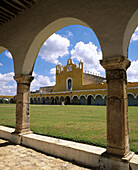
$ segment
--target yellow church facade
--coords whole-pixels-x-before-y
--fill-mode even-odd
[[[106,93],[107,95],[106,86],[106,79],[97,75],[93,75],[90,73],[84,73],[83,70],[83,62],[80,61],[79,65],[73,63],[71,59],[69,58],[67,62],[67,64],[64,68],[62,65],[57,65],[56,68],[56,82],[55,86],[47,87],[41,87],[37,93],[31,93],[30,96],[30,103],[33,104],[69,104],[94,105],[106,105]],[[138,82],[128,82],[127,84],[128,104],[129,105],[138,106]]]

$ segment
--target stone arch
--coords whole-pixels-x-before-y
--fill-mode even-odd
[[[95,97],[95,104],[98,105],[103,105],[103,96],[101,94],[97,94]]]
[[[58,96],[56,96],[55,99],[55,104],[59,105],[60,104],[60,100]]]
[[[132,35],[138,25],[138,9],[137,9],[128,22],[128,23],[125,30],[124,34],[123,43],[123,48],[122,46],[123,51],[123,55],[127,57],[128,53],[128,46]]]
[[[67,96],[65,98],[65,103],[66,105],[70,104],[70,98],[71,97]]]
[[[131,93],[129,93],[127,94],[128,98],[128,106],[135,106],[135,96]]]
[[[90,105],[94,105],[95,101],[94,103],[94,96],[90,94],[87,96],[87,104]]]
[[[45,102],[45,104],[50,104],[50,101],[49,97],[46,97]]]
[[[72,25],[80,25],[88,27],[90,26],[83,21],[77,18],[69,17],[63,17],[65,18],[60,18],[50,23],[35,36],[28,50],[23,64],[22,73],[25,74],[30,74],[32,72],[35,61],[39,52],[40,48],[45,41],[54,33],[59,30],[67,26]]]
[[[43,98],[42,96],[41,103],[44,104],[45,104],[46,101],[44,96]]]
[[[87,104],[86,97],[85,95],[80,95],[79,100],[80,98],[80,104],[82,105],[86,105]]]
[[[79,104],[78,96],[76,95],[75,94],[72,98],[72,104],[77,105]]]

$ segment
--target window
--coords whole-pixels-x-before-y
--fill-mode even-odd
[[[67,66],[67,71],[69,71],[69,66]]]
[[[70,90],[72,87],[72,80],[70,78],[68,81],[68,89]]]
[[[70,71],[72,71],[72,65],[70,65]]]

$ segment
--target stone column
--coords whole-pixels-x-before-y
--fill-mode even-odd
[[[127,92],[127,82],[126,71],[129,66],[130,66],[130,62],[126,57],[120,56],[122,57],[114,57],[106,58],[100,61],[101,65],[105,68],[106,72],[107,88],[107,153],[115,155],[118,155],[122,157],[126,156],[129,152],[129,146],[128,125],[128,117],[127,113],[128,109]]]
[[[20,133],[25,133],[30,131],[29,124],[29,116],[30,118],[29,111],[29,100],[30,88],[30,84],[34,77],[33,77],[29,75],[21,75],[19,76],[15,76],[14,79],[16,80],[17,84],[17,91],[16,108],[16,122],[15,133],[19,134]]]

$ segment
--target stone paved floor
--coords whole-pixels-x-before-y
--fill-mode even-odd
[[[64,161],[60,159],[45,155],[45,154],[38,152],[32,149],[28,148],[18,145],[14,145],[8,141],[1,139],[0,140],[0,170],[88,170],[88,169],[77,166],[69,162]]]

